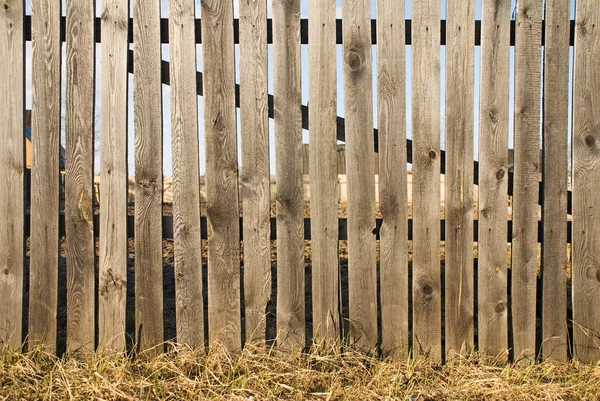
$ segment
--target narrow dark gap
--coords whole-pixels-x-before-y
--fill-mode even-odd
[[[313,328],[313,319],[312,284],[312,265],[311,260],[306,260],[305,263],[304,277],[305,289],[305,346],[308,351],[313,342],[314,337]]]
[[[204,344],[206,349],[208,349],[209,343],[209,333],[208,310],[208,263],[205,259],[202,262],[202,294],[203,310],[204,332]]]
[[[276,319],[277,297],[277,266],[276,262],[271,262],[271,288],[270,299],[267,305],[266,312],[266,333],[267,346],[271,346],[275,345],[276,336],[277,330]]]
[[[29,250],[30,237],[27,237],[24,242],[24,259],[23,282],[23,308],[22,331],[22,337],[23,351],[28,351],[28,345],[27,341],[29,332],[28,333],[29,315],[29,300],[30,278],[30,248]]]
[[[446,334],[445,328],[446,324],[445,317],[446,312],[445,309],[446,294],[445,287],[445,261],[440,261],[440,305],[441,309],[440,313],[441,321],[441,359],[444,364],[446,360]]]
[[[507,270],[507,304],[508,314],[507,318],[508,340],[508,361],[514,361],[514,346],[513,325],[512,302],[512,290],[511,292],[512,284],[512,267]]]
[[[413,292],[413,265],[412,261],[409,261],[408,266],[408,342],[409,356],[414,357],[415,355],[414,333]],[[412,220],[408,220],[408,238],[413,238]]]
[[[165,257],[165,252],[163,251],[163,266],[162,272],[163,286],[163,326],[164,340],[175,342],[177,341],[176,318],[176,299],[175,278],[174,257]],[[172,242],[162,241],[168,248],[173,246]],[[166,249],[163,244],[163,250]]]
[[[381,267],[380,262],[376,262],[376,297],[377,319],[377,347],[378,355],[382,355],[382,350],[381,348],[383,332],[382,325],[382,315],[381,292]]]
[[[59,241],[59,249],[56,250],[59,252],[58,265],[58,271],[57,273],[58,277],[57,300],[57,323],[56,352],[59,359],[66,352],[67,332],[67,260],[65,256],[60,255],[60,239]],[[66,242],[64,244],[66,247]]]
[[[475,352],[479,351],[479,335],[478,330],[479,332],[478,307],[478,258],[474,258],[473,265],[473,275],[474,273],[473,282],[474,285],[473,290],[473,313],[474,335],[474,350]]]
[[[126,276],[126,293],[125,332],[126,350],[128,354],[135,352],[136,342],[135,302],[135,269],[134,271],[135,261],[134,257],[135,253],[135,243],[132,239],[128,239],[127,271]]]
[[[568,359],[573,359],[575,355],[574,350],[574,337],[573,315],[572,292],[572,278],[573,274],[571,270],[571,277],[567,278],[566,286],[567,304],[567,320],[566,322],[568,335],[567,344],[567,353]],[[571,248],[571,267],[572,265],[572,246]]]
[[[340,260],[340,281],[341,303],[342,323],[343,343],[347,345],[349,342],[349,321],[350,317],[349,312],[349,298],[348,275],[348,260]]]
[[[536,360],[541,360],[542,355],[543,329],[543,262],[542,264],[540,272],[536,277],[536,313],[535,352]],[[542,250],[543,253],[543,247]]]
[[[99,342],[99,318],[98,320],[99,312],[99,272],[99,242],[98,238],[94,233],[94,295],[94,317],[95,315],[94,324],[94,349],[96,350],[98,346]],[[94,221],[94,230],[99,229],[99,225],[98,227]]]
[[[245,302],[245,295],[244,272],[244,263],[243,256],[241,255],[240,266],[240,307],[241,329],[241,342],[243,348],[246,343],[246,325]]]

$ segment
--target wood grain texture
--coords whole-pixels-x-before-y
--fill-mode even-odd
[[[578,0],[576,10],[575,55],[573,106],[573,160],[574,166],[573,189],[573,271],[572,280],[573,298],[574,354],[576,359],[589,363],[596,363],[600,358],[600,315],[597,310],[600,299],[600,225],[600,199],[598,195],[600,188],[600,72],[598,68],[600,61],[600,8],[595,0]]]
[[[66,48],[66,119],[65,123],[66,151],[65,190],[65,222],[67,257],[67,349],[72,352],[78,351],[91,352],[95,350],[95,249],[93,219],[94,132],[94,88],[95,54],[94,22],[95,12],[93,2],[77,0],[68,0],[67,5]]]
[[[350,341],[359,347],[369,350],[377,345],[377,287],[376,264],[376,242],[373,230],[375,226],[375,193],[372,146],[373,114],[372,91],[372,71],[370,9],[370,0],[345,0],[342,7],[343,29],[344,103],[346,122],[346,137],[348,196],[348,269],[350,336]]]
[[[545,6],[545,19],[546,23],[544,59],[543,137],[544,157],[543,173],[544,191],[543,218],[542,271],[543,282],[542,341],[542,352],[545,357],[567,362],[568,333],[567,328],[567,257],[566,253],[567,241],[567,186],[568,174],[567,153],[569,70],[569,22],[570,0],[548,0]]]
[[[246,342],[264,341],[266,334],[266,312],[271,293],[270,226],[270,179],[267,74],[267,4],[265,0],[240,1],[240,68],[243,72],[240,77],[240,111],[242,138],[242,196],[244,220],[243,230],[244,246],[244,301]]]
[[[309,142],[310,186],[312,267],[313,335],[315,341],[333,344],[339,340],[341,332],[340,325],[340,305],[339,292],[337,199],[338,191],[337,175],[336,106],[336,69],[335,18],[336,0],[309,2],[309,49],[309,73],[310,133]]]
[[[512,256],[512,321],[514,358],[533,358],[535,353],[536,323],[537,234],[539,181],[540,175],[540,162],[538,158],[540,138],[540,89],[541,79],[540,70],[542,14],[542,3],[536,0],[518,0],[516,12],[515,81],[514,170]]]
[[[162,226],[163,155],[161,71],[160,18],[160,3],[154,0],[134,0],[134,67],[135,179],[135,304],[136,344],[139,350],[154,356],[163,351],[162,344],[164,340],[163,329]]]
[[[171,90],[171,124],[173,172],[173,202],[174,260],[176,293],[177,341],[194,349],[204,346],[204,320],[202,290],[202,270],[200,210],[199,154],[196,83],[196,48],[194,36],[194,0],[170,0],[169,5],[170,80]]]
[[[459,353],[465,354],[474,350],[474,319],[473,208],[474,200],[473,183],[474,113],[474,22],[475,4],[473,0],[448,0],[447,6],[446,79],[446,151],[445,206],[446,226],[445,249],[445,352],[448,359]]]
[[[478,322],[479,350],[485,354],[507,358],[508,342],[507,254],[507,221],[508,153],[509,89],[509,73],[510,23],[511,7],[510,0],[484,0],[482,7],[482,33],[481,56],[479,165],[479,188],[478,275]]]
[[[231,0],[207,0],[202,3],[202,31],[204,56],[205,122],[207,211],[208,223],[208,304],[209,341],[221,341],[228,349],[239,349],[241,345],[240,282],[239,222],[238,201],[238,180],[236,123],[234,89],[235,85],[233,28],[233,6]]]
[[[5,2],[9,7],[0,8],[0,69],[6,74],[0,82],[0,135],[0,177],[0,214],[0,235],[3,239],[0,243],[0,310],[0,343],[17,350],[22,344],[24,250],[24,112],[24,63],[23,2],[19,0],[11,0]]]
[[[56,351],[57,329],[58,257],[59,163],[60,129],[60,64],[61,60],[60,37],[60,6],[57,2],[45,0],[32,0],[32,134],[31,207],[29,321],[28,343],[32,346],[41,345],[50,352]]]
[[[101,126],[101,155],[100,178],[102,190],[100,196],[99,278],[98,323],[99,348],[123,352],[125,348],[125,334],[127,247],[127,105],[128,79],[127,69],[128,33],[128,0],[108,0],[103,3],[101,22],[102,26],[101,49],[102,58],[101,81],[101,106],[100,110]]]
[[[391,0],[379,0],[377,4],[378,36],[377,68],[378,74],[379,180],[379,196],[380,208],[383,220],[380,233],[380,277],[382,334],[381,347],[383,352],[392,354],[401,358],[407,357],[409,351],[408,262],[407,243],[408,239],[407,212],[406,133],[405,74],[405,37],[404,3]]]
[[[299,350],[305,346],[304,236],[303,217],[301,92],[300,51],[300,0],[275,0],[273,4],[273,26],[274,38],[273,51],[274,73],[274,104],[277,184],[276,189],[277,233],[277,339],[280,348]]]
[[[336,155],[337,165],[336,170],[338,175],[346,175],[346,165],[345,148],[345,144],[336,144]],[[310,144],[303,144],[303,175],[310,175]],[[374,162],[377,166],[379,162],[378,154],[375,154]]]
[[[439,256],[440,242],[439,224],[440,214],[440,53],[439,40],[440,20],[440,0],[413,4],[413,51],[412,86],[413,184],[413,213],[414,219],[413,236],[413,308],[414,348],[415,356],[428,356],[437,361],[441,361],[441,290]]]

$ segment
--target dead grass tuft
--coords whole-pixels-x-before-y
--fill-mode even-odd
[[[380,359],[354,351],[332,347],[317,347],[305,354],[289,354],[262,346],[248,345],[244,350],[233,353],[215,345],[208,354],[170,344],[168,352],[152,359],[138,358],[101,353],[85,356],[70,355],[59,359],[39,349],[24,354],[4,348],[0,350],[0,399],[104,399],[108,400],[161,399],[236,399],[273,400],[277,399],[354,400],[379,400],[394,399],[417,400],[485,399],[490,400],[513,399],[523,400],[598,399],[600,395],[600,367],[577,363],[559,364],[548,362],[527,366],[506,365],[494,360],[475,355],[455,359],[443,366],[437,365],[423,359],[414,360]]]

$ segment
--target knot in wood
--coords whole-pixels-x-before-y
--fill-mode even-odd
[[[345,60],[347,67],[348,65],[349,70],[356,73],[363,69],[365,64],[364,61],[364,55],[362,51],[358,49],[350,49],[346,51]]]
[[[426,295],[431,295],[433,292],[433,287],[429,284],[427,283],[422,286],[422,292]]]
[[[434,160],[437,156],[437,152],[433,149],[429,151],[428,154],[429,159]]]
[[[497,303],[495,307],[495,312],[498,314],[500,314],[504,312],[506,308],[506,303],[502,301],[501,301]]]
[[[10,3],[9,5],[8,1],[4,1],[2,4],[2,8],[6,10],[8,10],[10,7]]]
[[[584,139],[585,144],[590,148],[594,147],[596,141],[594,136],[590,134],[588,134]]]
[[[503,179],[505,175],[505,170],[502,168],[501,168],[497,170],[496,175],[496,179],[499,181]]]

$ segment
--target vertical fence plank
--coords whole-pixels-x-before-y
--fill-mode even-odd
[[[309,62],[310,142],[309,162],[310,166],[311,210],[312,284],[313,314],[313,331],[315,340],[333,342],[340,340],[340,325],[339,276],[338,263],[337,180],[336,101],[336,86],[335,1],[309,2]]]
[[[284,348],[298,349],[305,346],[304,271],[302,153],[300,62],[300,0],[275,1],[273,5],[273,21],[274,43],[273,47],[274,69],[274,98],[277,184],[276,188],[277,198],[277,316],[278,344]]]
[[[381,347],[383,351],[401,357],[408,356],[408,281],[408,263],[407,242],[408,238],[407,213],[407,195],[405,111],[405,40],[404,3],[390,0],[379,0],[377,4],[378,38],[377,66],[378,76],[379,177],[380,208],[383,220],[380,235],[380,272],[382,336]]]
[[[228,349],[237,349],[241,347],[240,278],[238,187],[238,172],[236,146],[236,124],[234,90],[235,84],[233,27],[233,6],[231,0],[207,0],[202,3],[202,32],[204,56],[206,165],[208,235],[208,301],[209,337],[211,342],[219,339]]]
[[[448,358],[457,353],[466,353],[474,350],[474,336],[473,239],[473,196],[474,94],[474,13],[475,5],[473,0],[449,0],[447,4],[446,45],[446,149],[445,202],[446,229],[445,244],[445,351]]]
[[[151,354],[162,352],[163,334],[162,238],[162,192],[163,188],[162,165],[162,109],[161,76],[160,13],[160,4],[155,0],[135,0],[134,9],[134,73],[135,171],[135,287],[136,343],[140,350],[145,351],[152,349]]]
[[[67,4],[66,51],[67,84],[66,91],[66,134],[65,209],[65,218],[67,266],[67,347],[69,351],[95,351],[95,249],[93,219],[93,167],[94,145],[94,79],[95,61],[94,20],[95,12],[94,3],[86,0],[69,0]]]
[[[10,0],[0,11],[0,69],[5,75],[0,83],[0,144],[0,188],[4,188],[0,194],[0,235],[3,239],[0,243],[0,315],[0,342],[14,348],[21,347],[22,337],[24,238],[24,136],[24,63],[23,4],[22,0]]]
[[[538,0],[518,0],[516,14],[515,75],[515,137],[513,215],[512,256],[512,297],[513,347],[515,359],[521,357],[530,358],[534,357],[536,332],[536,296],[538,201],[540,170],[539,150],[540,136],[540,85],[541,81],[540,68],[541,19],[542,5]]]
[[[199,153],[196,83],[196,50],[194,30],[194,0],[169,0],[169,25],[172,145],[173,175],[174,259],[176,293],[177,341],[195,349],[204,345],[204,322],[202,288],[202,269],[200,209]]]
[[[240,76],[240,112],[242,136],[242,194],[244,223],[243,227],[244,249],[244,301],[246,341],[264,341],[266,334],[266,311],[271,292],[270,247],[270,180],[267,81],[267,5],[265,0],[240,1],[240,70],[244,72]]]
[[[345,95],[347,171],[348,187],[348,264],[350,335],[351,341],[366,349],[373,349],[377,342],[377,313],[376,242],[373,230],[375,226],[375,189],[372,147],[373,114],[372,107],[372,71],[370,13],[370,0],[347,0],[342,5],[343,25],[344,87]]]
[[[480,92],[479,184],[479,197],[478,214],[479,218],[478,249],[478,321],[479,350],[489,355],[506,357],[508,346],[507,249],[507,214],[509,97],[510,1],[484,0],[482,8],[481,69]]]
[[[127,66],[128,48],[128,0],[105,0],[103,7],[101,21],[102,26],[101,37],[102,70],[101,75],[101,164],[100,179],[101,183],[100,202],[99,272],[98,326],[99,334],[99,347],[119,351],[125,350],[125,325],[127,274],[127,142],[127,104],[128,82]]]
[[[600,315],[598,311],[598,303],[600,299],[600,263],[598,259],[600,252],[600,229],[599,218],[600,200],[598,196],[600,171],[600,102],[598,96],[600,92],[600,71],[598,67],[600,60],[600,8],[595,0],[578,0],[576,10],[575,56],[574,85],[574,104],[573,159],[574,167],[573,190],[573,297],[574,349],[575,357],[583,362],[596,363],[600,358]]]
[[[543,303],[542,322],[543,326],[542,341],[542,355],[561,361],[567,361],[567,297],[566,293],[567,263],[567,189],[568,171],[567,154],[569,67],[569,22],[570,0],[548,0],[545,6],[546,29],[544,57],[544,84],[543,125],[544,162],[543,169],[544,197],[543,212],[544,228],[542,249]]]
[[[33,49],[32,62],[32,137],[31,210],[29,331],[28,338],[31,345],[42,345],[52,352],[56,349],[57,329],[58,255],[59,167],[60,127],[60,67],[61,47],[59,30],[61,10],[59,2],[44,0],[32,0],[32,45]]]
[[[439,43],[440,21],[440,2],[436,1],[413,4],[413,60],[412,77],[413,165],[413,219],[414,223],[413,258],[413,301],[414,345],[415,355],[428,355],[434,360],[441,360],[441,291],[439,258],[440,182],[440,50]]]

